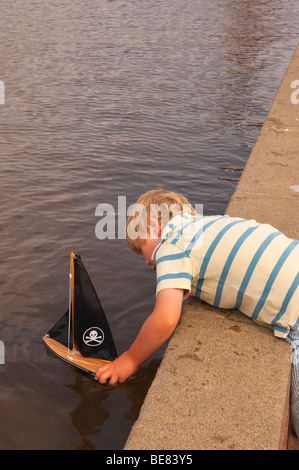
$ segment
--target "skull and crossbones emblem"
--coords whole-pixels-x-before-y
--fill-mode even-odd
[[[90,328],[84,332],[83,336],[83,340],[86,345],[91,346],[97,346],[101,344],[104,340],[104,334],[102,330],[100,328],[96,327],[92,327]]]

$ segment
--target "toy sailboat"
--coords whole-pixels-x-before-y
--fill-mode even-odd
[[[109,325],[104,311],[90,278],[80,256],[71,252],[70,261],[69,304],[68,310],[48,332],[42,339],[48,348],[61,359],[65,361],[81,371],[94,375],[97,369],[103,365],[112,361],[117,357],[117,353]]]

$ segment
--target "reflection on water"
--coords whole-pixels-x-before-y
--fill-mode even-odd
[[[114,387],[104,387],[83,376],[49,354],[41,343],[41,337],[66,309],[68,302],[68,276],[69,254],[72,250],[81,255],[107,314],[118,351],[122,352],[130,345],[154,304],[155,282],[153,271],[147,270],[143,260],[128,251],[123,240],[98,240],[95,235],[96,218],[95,210],[99,203],[108,203],[117,208],[118,195],[126,195],[128,207],[144,191],[159,186],[183,193],[193,204],[203,204],[205,214],[223,213],[236,185],[298,41],[295,0],[221,0],[145,2],[115,0],[82,2],[78,0],[21,2],[17,1],[2,4],[0,21],[1,35],[0,78],[5,84],[5,106],[0,106],[1,236],[1,340],[5,342],[6,364],[0,367],[1,383],[1,403],[0,448],[99,449],[122,448],[161,358],[161,351],[127,383]]]
[[[161,360],[153,360],[150,364],[138,371],[133,381],[129,381],[116,387],[107,385],[102,385],[85,377],[81,374],[76,374],[76,382],[68,386],[78,395],[80,400],[74,409],[69,413],[73,427],[76,429],[81,439],[72,443],[72,447],[77,450],[93,450],[99,448],[110,450],[115,448],[115,443],[112,437],[119,425],[120,420],[119,416],[123,415],[123,426],[128,433],[132,423],[137,419],[145,395],[148,388],[148,384],[153,378]],[[109,425],[105,429],[106,433],[100,432],[106,420],[110,421]],[[123,430],[124,437],[127,434]]]

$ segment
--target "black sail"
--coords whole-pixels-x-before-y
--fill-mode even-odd
[[[47,335],[51,338],[57,341],[63,345],[68,348],[72,348],[73,340],[72,331],[69,332],[68,326],[69,322],[69,311],[67,310],[65,314],[60,318],[48,332]]]
[[[74,339],[75,347],[84,357],[94,357],[105,360],[112,361],[117,357],[117,353],[110,328],[106,316],[96,292],[86,269],[79,255],[74,255],[74,281],[73,285],[74,291],[73,295],[74,307]]]

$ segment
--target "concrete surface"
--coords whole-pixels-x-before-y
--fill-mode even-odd
[[[191,299],[184,309],[181,320],[169,344],[159,369],[144,402],[138,419],[134,425],[125,446],[125,450],[230,449],[282,449],[285,436],[285,420],[288,408],[291,361],[291,348],[284,340],[275,338],[271,329],[258,325],[239,312],[216,309],[196,299]],[[298,46],[283,80],[232,198],[226,211],[229,215],[255,219],[261,222],[270,223],[292,238],[299,238],[298,214],[299,210],[299,104],[291,104],[291,94],[295,91],[291,86],[292,82],[299,79],[299,50]],[[299,442],[291,438],[292,448],[296,448]]]

